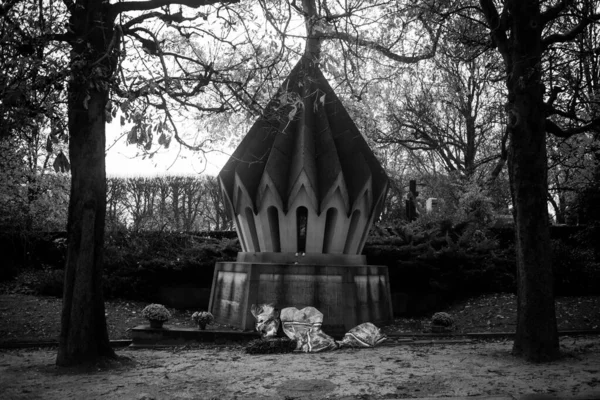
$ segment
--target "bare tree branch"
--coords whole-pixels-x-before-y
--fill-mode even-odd
[[[493,0],[480,0],[481,8],[489,25],[493,43],[498,49],[504,60],[506,68],[507,67],[512,64],[509,51],[507,33],[508,13],[504,10],[501,18],[494,4]]]
[[[546,107],[552,107],[553,103],[555,102],[557,98],[559,93],[563,92],[565,90],[561,87],[555,86],[553,87],[552,87],[550,95],[546,103]]]
[[[433,41],[431,50],[423,54],[416,56],[407,56],[394,53],[391,49],[382,45],[377,42],[359,38],[359,37],[351,35],[345,32],[319,32],[317,35],[318,38],[337,39],[342,40],[348,43],[354,44],[372,49],[395,61],[405,63],[416,63],[423,60],[433,58],[436,53],[438,44],[442,29],[439,27],[437,32],[432,39]]]
[[[152,18],[157,18],[164,14],[160,12],[156,11],[153,11],[153,12],[142,14],[128,21],[124,24],[122,25],[122,29],[125,34],[129,33],[129,29],[133,26],[146,20]]]
[[[558,33],[550,35],[542,40],[542,48],[547,49],[551,45],[557,43],[569,42],[576,38],[580,34],[592,23],[600,20],[600,13],[596,13],[581,19],[579,23],[569,31],[564,33]]]
[[[63,0],[63,2],[69,11],[72,11],[75,6],[75,4],[73,0]]]
[[[553,20],[558,17],[561,12],[569,6],[574,3],[574,0],[562,0],[552,7],[549,7],[545,12],[541,13],[541,18],[542,26],[544,26],[549,22]]]
[[[0,16],[2,16],[9,12],[14,5],[19,1],[17,0],[12,0],[4,2],[3,3],[0,7]]]
[[[202,6],[213,5],[218,3],[223,4],[230,4],[239,3],[240,0],[150,0],[146,1],[132,1],[117,3],[111,5],[111,11],[114,16],[124,12],[133,11],[145,11],[159,8],[164,6],[173,5],[184,5],[193,8],[197,8]]]
[[[566,138],[570,137],[574,135],[591,131],[596,130],[600,128],[600,118],[597,118],[584,125],[577,127],[568,129],[564,129],[554,122],[546,118],[545,125],[546,132],[551,133],[557,137]]]
[[[488,183],[493,181],[497,178],[504,167],[508,159],[508,150],[506,145],[509,137],[509,129],[508,126],[505,130],[501,140],[501,149],[500,158],[498,162],[492,171],[489,178]]]

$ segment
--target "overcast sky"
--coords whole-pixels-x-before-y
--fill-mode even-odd
[[[206,153],[206,158],[199,152],[193,152],[180,147],[174,139],[168,149],[162,148],[151,158],[143,159],[138,148],[134,145],[126,145],[126,138],[121,135],[130,129],[128,126],[121,127],[116,117],[111,124],[107,124],[107,140],[106,171],[108,176],[123,176],[190,175],[204,174],[217,175],[229,157],[229,153],[218,151]],[[154,144],[156,150],[158,145]],[[117,143],[113,144],[118,139]]]

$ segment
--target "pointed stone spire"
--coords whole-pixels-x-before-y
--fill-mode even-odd
[[[280,87],[277,94],[267,106],[263,115],[255,123],[220,173],[219,178],[229,212],[236,225],[244,252],[300,252],[346,254],[351,255],[360,254],[372,222],[379,216],[388,186],[387,176],[354,123],[320,70],[318,64],[321,48],[320,39],[316,36],[317,13],[314,0],[302,0],[307,30],[307,42],[304,55]]]
[[[266,109],[264,115],[257,120],[220,173],[219,177],[226,202],[237,227],[244,251],[297,252],[360,254],[372,222],[380,213],[388,185],[386,174],[317,65],[304,57],[294,68]]]
[[[228,210],[236,226],[242,247],[235,262],[216,263],[209,307],[219,322],[248,330],[253,329],[255,320],[251,314],[252,304],[275,304],[280,307],[309,305],[323,312],[323,328],[330,334],[342,335],[356,325],[365,322],[384,323],[392,319],[393,315],[387,266],[366,266],[366,257],[361,253],[371,225],[381,211],[388,185],[387,176],[319,68],[320,41],[317,33],[318,23],[315,0],[302,0],[307,26],[307,44],[305,54],[294,68],[219,174],[219,180]]]

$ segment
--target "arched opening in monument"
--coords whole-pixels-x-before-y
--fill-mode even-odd
[[[324,234],[323,253],[330,253],[332,248],[335,231],[336,221],[337,223],[338,212],[336,208],[331,207],[327,210]]]
[[[308,209],[303,206],[296,208],[296,217],[297,239],[297,252],[306,252],[307,233],[308,213]]]
[[[278,211],[276,207],[270,206],[267,210],[267,214],[268,218],[270,234],[272,245],[272,252],[281,252],[280,240],[279,219]]]
[[[351,220],[345,245],[344,250],[344,254],[350,254],[352,244],[357,233],[357,228],[361,213],[360,210],[355,210],[352,214]]]
[[[245,212],[248,228],[251,238],[253,249],[256,252],[260,252],[260,247],[255,223],[254,214],[250,207],[246,207]]]

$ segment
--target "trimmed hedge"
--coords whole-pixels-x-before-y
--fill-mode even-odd
[[[215,262],[234,260],[240,248],[238,240],[229,238],[225,235],[214,236],[189,233],[175,233],[147,232],[133,234],[126,232],[111,235],[107,238],[104,273],[104,292],[107,297],[124,297],[149,301],[156,301],[161,286],[186,286],[211,287]]]
[[[441,223],[438,228],[414,233],[400,227],[374,229],[364,249],[369,264],[389,266],[392,293],[432,293],[446,301],[481,293],[514,292],[516,288],[516,275],[512,229],[497,229],[483,232],[467,225],[450,226]],[[235,232],[198,233],[148,232],[135,233],[120,232],[107,234],[105,252],[104,287],[105,297],[156,301],[161,286],[211,287],[215,262],[235,260],[240,247]],[[5,233],[1,242],[7,262],[2,265],[0,277],[5,280],[13,279],[19,271],[29,271],[19,282],[25,292],[59,296],[62,292],[62,273],[66,252],[65,233],[51,233],[9,236]],[[552,233],[553,263],[555,274],[555,291],[557,295],[600,295],[600,268],[597,236],[599,229],[570,228],[556,230]]]
[[[516,287],[516,270],[512,245],[508,244],[504,250],[498,246],[498,240],[493,236],[487,235],[476,229],[468,229],[461,225],[458,230],[448,229],[431,231],[414,235],[398,233],[395,237],[373,237],[367,242],[364,252],[370,265],[388,265],[392,292],[412,294],[431,293],[445,302],[472,295],[484,293],[513,292]]]
[[[39,232],[5,231],[0,233],[0,252],[3,258],[2,263],[0,263],[0,282],[13,279],[23,268],[27,268],[36,270],[49,269],[63,269],[66,258],[66,232]]]

